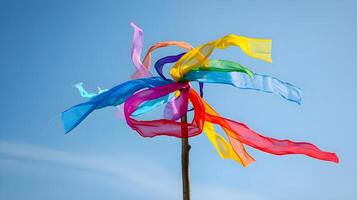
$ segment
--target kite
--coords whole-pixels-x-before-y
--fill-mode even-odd
[[[143,30],[133,23],[131,24],[134,29],[131,57],[136,69],[130,80],[109,89],[99,89],[99,93],[91,93],[84,90],[82,82],[76,85],[82,97],[88,98],[86,102],[74,106],[61,113],[61,118],[64,125],[65,132],[68,133],[81,123],[86,117],[94,111],[106,107],[124,105],[124,116],[128,125],[143,137],[169,136],[180,138],[189,138],[204,133],[222,158],[231,159],[246,167],[256,160],[246,151],[246,145],[264,152],[276,155],[301,154],[317,159],[338,163],[337,154],[321,150],[313,144],[305,142],[297,142],[272,138],[264,135],[253,130],[245,124],[221,116],[203,99],[204,84],[221,84],[230,85],[240,89],[255,90],[279,95],[284,99],[301,105],[301,89],[289,83],[268,75],[263,75],[256,73],[236,62],[225,60],[212,59],[210,58],[215,49],[225,49],[229,47],[238,47],[248,56],[268,62],[272,62],[271,57],[271,50],[272,40],[253,38],[230,34],[196,47],[181,41],[167,41],[159,42],[150,47],[143,60],[141,54],[143,43]],[[169,55],[156,61],[153,68],[159,76],[154,76],[151,71],[151,55],[155,50],[169,46],[175,46],[181,48],[183,52],[177,55]],[[135,117],[151,111],[161,105],[165,107],[161,119],[149,120],[139,120]],[[172,65],[169,71],[171,78],[166,77],[163,72],[164,65]],[[193,119],[189,121],[179,121],[182,117],[187,116],[187,112],[192,112]],[[193,82],[199,82],[200,92],[196,92],[192,86]],[[216,125],[224,130],[225,136],[220,135],[215,129]]]

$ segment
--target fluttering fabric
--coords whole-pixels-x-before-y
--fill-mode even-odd
[[[184,78],[185,80],[192,81],[197,81],[207,83],[216,83],[232,85],[232,86],[243,89],[251,89],[265,92],[278,94],[284,98],[288,100],[296,103],[301,104],[301,90],[297,87],[293,85],[270,76],[265,75],[255,74],[251,77],[245,73],[233,72],[226,72],[204,71],[190,71]]]
[[[191,93],[188,96],[189,88],[189,83],[180,83],[178,82],[165,85],[140,91],[135,94],[131,97],[125,102],[124,107],[125,116],[127,123],[130,127],[138,132],[141,136],[146,137],[152,137],[160,135],[172,136],[181,138],[185,138],[195,136],[201,133],[204,121],[204,108],[199,96]],[[166,119],[143,121],[136,120],[130,116],[138,107],[142,103],[146,101],[161,97],[177,90],[181,90],[181,93],[185,94],[186,99],[184,99],[180,105],[179,109],[183,109],[187,111],[187,105],[189,98],[194,107],[194,117],[193,122],[189,123],[177,122],[172,120]],[[183,134],[182,129],[187,130],[186,135]]]
[[[207,65],[209,56],[212,54],[215,48],[225,49],[231,46],[238,46],[242,49],[244,53],[254,58],[260,59],[271,63],[271,40],[267,39],[261,39],[244,37],[232,34],[230,34],[223,37],[200,46],[189,51],[178,60],[175,64],[170,70],[170,74],[175,81],[180,81],[185,74],[191,70],[191,69],[201,65]]]
[[[177,92],[178,95],[167,103],[164,110],[164,117],[165,119],[169,119],[175,121],[179,119],[188,112],[187,106],[188,106],[187,100],[188,96],[187,97],[188,93],[187,92],[185,93],[181,92]]]
[[[174,95],[167,95],[150,101],[148,101],[140,105],[138,109],[133,113],[132,112],[132,116],[138,116],[142,114],[146,113],[161,105],[170,101]],[[83,83],[81,82],[73,86],[77,88],[81,96],[85,98],[92,98],[103,92],[108,91],[108,89],[102,89],[98,87],[98,93],[93,93],[89,92],[83,87]],[[172,113],[174,116],[174,114],[177,115],[177,113]]]
[[[134,79],[153,76],[150,72],[151,60],[151,53],[155,50],[159,48],[161,48],[169,46],[176,46],[189,50],[193,49],[193,47],[189,44],[185,42],[177,41],[167,41],[159,42],[149,48],[149,49],[145,56],[143,61],[141,61],[141,54],[143,43],[143,33],[142,29],[138,27],[135,23],[132,22],[131,25],[134,29],[133,36],[133,41],[131,54],[132,60],[136,68],[136,72],[131,76]]]
[[[205,65],[199,65],[195,67],[190,68],[190,71],[208,71],[229,72],[234,72],[232,71],[246,73],[248,76],[253,77],[253,72],[247,68],[237,63],[225,60],[215,60],[213,59],[208,61]],[[164,65],[169,63],[173,63],[181,59],[181,57],[186,53],[182,53],[177,55],[172,56],[168,56],[160,59],[155,63],[155,68],[160,77],[164,78],[162,79],[167,79],[163,74],[163,69]]]
[[[241,164],[245,167],[249,166],[251,163],[255,161],[254,158],[249,155],[240,141],[231,136],[232,134],[230,130],[226,128],[222,127],[229,141],[229,143],[221,136],[216,132],[214,128],[214,124],[208,121],[205,121],[204,127],[204,131],[206,135],[215,148],[218,153],[222,158],[227,159],[232,159]],[[207,113],[213,115],[219,116],[217,112],[206,102],[202,99],[201,99],[204,104],[206,114]]]
[[[99,94],[104,92],[108,90],[109,89],[100,89],[102,88],[98,87],[98,93],[91,93],[85,90],[83,86],[83,82],[80,82],[73,86],[76,88],[77,88],[81,96],[85,98],[92,98],[98,95]]]
[[[151,78],[147,78],[132,80],[118,85],[102,93],[97,95],[86,102],[76,105],[65,111],[61,115],[62,120],[66,133],[70,132],[74,128],[81,122],[92,112],[97,109],[104,108],[110,106],[116,106],[121,104],[127,100],[131,96],[136,92],[144,88],[150,88],[155,87],[166,84],[173,81],[163,79],[159,77],[153,77]]]
[[[266,137],[252,130],[245,124],[221,117],[205,102],[204,104],[206,109],[212,110],[211,113],[205,112],[205,120],[218,125],[228,130],[227,134],[232,138],[236,139],[247,145],[265,152],[277,155],[298,154],[303,154],[315,158],[322,160],[330,161],[338,163],[338,158],[335,153],[326,152],[321,150],[313,144],[305,142],[295,142],[288,140],[282,140]],[[192,89],[191,92],[196,93]]]
[[[237,63],[231,61],[221,60],[209,60],[206,65],[201,65],[191,69],[189,73],[185,75],[182,79],[185,81],[197,81],[200,83],[215,83],[228,84],[236,87],[242,89],[251,89],[265,92],[278,94],[284,98],[288,100],[296,103],[301,104],[301,92],[300,88],[271,76],[265,75],[254,74],[251,70]],[[157,72],[162,78],[167,79],[163,74],[163,66],[168,63],[172,63],[177,61],[186,53],[184,53],[173,56],[168,56],[158,60],[155,64],[155,68]],[[202,90],[200,87],[200,94]]]
[[[158,60],[155,64],[155,69],[159,76],[166,80],[167,79],[165,75],[164,77],[163,70],[164,65],[165,65],[169,63],[173,63],[179,60],[185,53],[181,53],[181,54],[170,56],[165,57]],[[203,97],[203,92],[204,84],[201,82],[199,82],[200,96]]]
[[[143,46],[143,31],[136,24],[132,23],[134,30],[131,56],[136,69],[132,76],[133,80],[118,85],[108,90],[101,90],[97,93],[90,93],[85,90],[82,83],[75,85],[80,93],[88,101],[72,107],[62,113],[62,119],[66,133],[68,133],[86,118],[94,110],[110,106],[116,106],[124,104],[124,114],[127,124],[143,137],[170,136],[181,138],[194,137],[204,132],[220,156],[226,159],[231,159],[245,166],[249,166],[255,159],[245,150],[245,145],[275,155],[301,154],[317,159],[339,163],[338,156],[334,153],[323,151],[311,143],[276,139],[264,136],[254,131],[244,124],[221,116],[203,99],[203,83],[227,84],[242,89],[248,89],[277,94],[290,101],[301,104],[301,90],[296,86],[271,76],[257,74],[236,62],[225,60],[209,59],[215,48],[224,49],[230,46],[239,46],[245,54],[251,57],[271,62],[271,40],[251,38],[231,34],[194,48],[188,43],[176,41],[159,42],[149,48],[143,60],[141,60],[141,53]],[[187,52],[172,56],[167,56],[158,60],[155,64],[155,69],[159,77],[154,77],[150,71],[151,65],[151,54],[154,50],[171,45],[186,49]],[[160,105],[164,105],[164,109],[162,119],[148,120],[140,120],[135,117],[151,111]],[[193,119],[188,122],[177,121],[191,110],[193,110]],[[164,65],[173,63],[169,71],[173,81],[166,77],[163,72]],[[200,87],[200,95],[190,86],[190,82],[198,82]],[[221,127],[226,137],[220,135],[215,129],[215,125]],[[192,109],[188,109],[190,103]]]

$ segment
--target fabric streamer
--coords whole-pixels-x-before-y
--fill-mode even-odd
[[[288,140],[280,140],[263,136],[257,133],[250,129],[245,124],[217,116],[206,114],[206,120],[212,123],[220,125],[220,126],[231,130],[231,137],[236,139],[247,145],[265,152],[277,155],[299,154],[303,154],[317,159],[329,161],[337,163],[340,161],[335,153],[326,152],[321,150],[313,144],[305,142],[295,142]]]
[[[139,107],[133,114],[132,112],[132,116],[138,116],[146,113],[161,105],[166,103],[170,101],[171,102],[170,100],[174,100],[172,95],[169,94],[160,98],[145,102],[139,106]],[[98,86],[98,94],[94,93],[91,93],[84,89],[83,84],[81,81],[79,84],[78,82],[75,86],[78,90],[81,96],[89,99],[94,97],[103,92],[108,91],[108,89],[100,89]],[[174,111],[168,110],[166,110],[166,113],[168,114],[164,115],[168,118],[171,118],[168,116],[174,116],[178,115],[177,110],[176,108]],[[118,110],[121,110],[119,108],[118,106]]]
[[[224,60],[209,59],[206,65],[200,65],[196,67],[192,67],[189,72],[194,71],[207,71],[226,72],[241,72],[246,74],[250,77],[254,77],[254,73],[249,69],[243,66],[238,63],[230,61]]]
[[[163,71],[163,69],[164,65],[169,63],[173,63],[179,60],[185,53],[183,53],[176,55],[172,56],[168,56],[160,59],[155,63],[154,67],[159,76],[163,78],[164,79],[168,79],[164,76]],[[199,82],[200,96],[203,97],[203,90],[204,84],[201,82]]]
[[[241,89],[251,89],[265,92],[278,94],[287,100],[294,102],[300,105],[301,103],[301,89],[291,84],[270,76],[264,75],[255,74],[251,77],[245,73],[233,72],[226,72],[204,71],[190,71],[184,78],[185,80],[190,81],[196,81],[200,82],[209,83],[228,84]]]
[[[229,129],[223,128],[224,131],[229,140],[230,144],[221,136],[215,131],[214,126],[213,124],[207,121],[205,121],[204,131],[206,135],[215,148],[218,153],[222,158],[227,159],[232,159],[241,164],[245,167],[249,166],[251,163],[255,161],[254,158],[249,155],[240,141],[230,136],[232,134]],[[210,114],[219,116],[217,112],[206,102],[202,99],[201,99],[204,104],[205,109],[205,113],[206,112]]]
[[[177,55],[169,56],[164,57],[158,60],[157,61],[154,66],[155,69],[159,76],[166,80],[168,79],[164,76],[163,71],[164,64],[165,65],[169,63],[173,63],[178,61],[185,53],[186,52],[182,53],[181,53]]]
[[[191,50],[184,55],[170,70],[170,74],[175,81],[180,81],[183,76],[189,71],[194,68],[201,65],[207,65],[208,58],[213,52],[215,48],[223,49],[227,48],[231,46],[238,46],[242,49],[244,53],[254,58],[260,59],[271,63],[271,40],[267,39],[263,39],[249,38],[236,35],[230,34],[223,37],[200,46]]]
[[[185,42],[177,41],[167,41],[159,42],[154,45],[150,47],[144,58],[143,62],[141,62],[141,54],[143,43],[143,33],[142,29],[135,24],[136,23],[131,22],[131,25],[134,29],[133,35],[132,50],[131,54],[132,60],[134,64],[136,67],[136,72],[130,77],[133,79],[141,78],[151,76],[153,75],[150,73],[151,57],[151,53],[155,50],[159,48],[161,48],[169,46],[175,46],[183,48],[187,50],[190,50],[194,48],[189,44]]]
[[[245,124],[228,119],[219,116],[215,114],[205,113],[205,120],[218,125],[229,130],[228,134],[233,138],[239,141],[252,147],[268,153],[278,155],[299,154],[303,154],[317,159],[335,162],[337,163],[339,162],[338,158],[335,153],[326,152],[321,150],[314,145],[309,143],[303,142],[295,142],[288,140],[280,140],[263,136],[257,133],[252,130]],[[191,91],[194,92],[194,90]],[[207,106],[204,107],[207,108]]]
[[[152,76],[152,75],[149,70],[145,67],[141,61],[141,54],[143,43],[143,32],[136,24],[132,22],[131,25],[134,29],[131,54],[132,60],[137,70],[132,76],[133,79]]]
[[[159,77],[154,77],[150,78],[138,79],[126,82],[117,86],[90,99],[87,102],[76,105],[65,111],[61,113],[61,118],[63,122],[66,134],[74,128],[82,121],[92,112],[97,109],[99,109],[110,106],[116,106],[122,103],[128,98],[133,95],[133,93],[141,89],[146,88],[150,88],[169,83],[172,81],[164,80]]]
[[[146,55],[145,55],[143,63],[147,68],[149,71],[151,64],[151,53],[155,50],[159,48],[161,48],[171,46],[175,46],[188,50],[190,50],[194,48],[188,43],[180,41],[161,41],[163,42],[159,42],[150,47]]]
[[[163,136],[161,135],[172,136],[182,138],[192,137],[197,135],[201,133],[204,122],[204,107],[201,100],[200,102],[200,97],[195,94],[189,93],[189,99],[194,107],[194,118],[191,123],[177,122],[172,120],[164,119],[157,120],[143,121],[136,120],[131,117],[131,113],[135,111],[141,103],[150,100],[161,97],[181,89],[181,93],[188,92],[189,87],[188,83],[172,83],[170,84],[164,85],[140,91],[135,94],[126,101],[124,105],[125,117],[128,125],[142,136],[146,137]],[[187,135],[182,135],[182,129],[187,129]],[[179,109],[185,109],[181,107],[188,104],[184,102]]]
[[[144,102],[144,103],[140,105],[138,109],[133,113],[130,115],[134,116],[138,116],[146,113],[149,112],[155,108],[166,103],[170,102],[171,99],[173,99],[174,95],[170,94],[159,98]]]
[[[188,112],[188,100],[187,102],[188,97],[188,93],[186,92],[187,93],[180,92],[178,96],[176,98],[172,98],[172,100],[167,103],[164,110],[164,117],[165,119],[169,119],[175,121],[179,119]]]
[[[98,87],[98,93],[91,93],[85,90],[83,86],[83,82],[80,82],[73,86],[76,88],[77,88],[81,96],[85,98],[92,98],[108,90],[109,89],[100,89],[102,88]]]
[[[225,60],[210,60],[204,65],[199,65],[195,67],[191,67],[189,71],[212,71],[227,72],[231,72],[233,71],[238,72],[242,72],[247,74],[251,77],[253,77],[254,73],[250,70],[248,68],[244,67],[238,63],[233,62]],[[181,59],[181,57],[186,53],[182,53],[177,55],[172,56],[168,56],[160,59],[155,63],[155,68],[157,72],[163,79],[167,79],[163,74],[163,67],[164,65],[169,63],[173,63]]]
[[[256,160],[244,149],[246,145],[264,152],[277,155],[302,154],[317,159],[338,163],[339,159],[335,153],[323,151],[313,144],[305,142],[296,142],[289,140],[283,140],[267,137],[254,131],[243,123],[222,117],[203,99],[203,92],[204,84],[210,83],[231,85],[241,89],[248,89],[277,94],[290,101],[301,104],[301,92],[300,88],[271,76],[257,74],[236,62],[209,58],[215,49],[225,49],[231,46],[239,46],[245,54],[251,57],[271,62],[271,39],[250,38],[231,34],[194,48],[189,43],[178,41],[170,41],[158,42],[150,47],[142,61],[141,54],[143,43],[143,30],[133,23],[130,24],[134,29],[131,57],[137,71],[132,75],[133,80],[120,84],[108,90],[99,89],[98,93],[91,93],[85,90],[82,82],[75,85],[82,97],[87,98],[86,102],[76,105],[63,112],[61,116],[64,126],[65,132],[68,133],[81,123],[94,110],[107,107],[124,105],[124,116],[128,125],[143,137],[170,136],[180,138],[194,137],[204,132],[220,156],[225,159],[231,159],[247,167]],[[150,71],[151,65],[151,53],[156,49],[174,45],[188,51],[177,55],[163,57],[156,62],[154,67],[159,76],[154,78]],[[134,118],[150,111],[161,105],[165,105],[162,119],[150,120],[139,120]],[[193,119],[189,122],[179,122],[178,120],[192,110],[193,110]],[[174,64],[170,69],[171,80],[164,75],[163,66],[170,63]],[[189,84],[194,81],[199,83],[200,95]],[[221,135],[215,130],[215,126],[221,127],[225,135]],[[192,109],[188,109],[188,103],[192,104]]]

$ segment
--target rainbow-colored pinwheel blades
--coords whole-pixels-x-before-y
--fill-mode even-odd
[[[336,154],[324,151],[312,144],[304,142],[295,142],[288,140],[282,140],[266,137],[252,130],[247,125],[220,116],[203,98],[203,83],[227,84],[242,89],[249,89],[278,94],[290,101],[301,104],[301,90],[295,86],[271,76],[257,74],[236,62],[225,60],[209,59],[215,48],[223,49],[233,46],[239,46],[248,56],[266,61],[271,63],[271,40],[251,38],[230,34],[194,48],[189,43],[178,41],[172,41],[158,42],[150,47],[142,61],[141,54],[143,43],[143,31],[136,24],[132,23],[134,30],[133,36],[132,57],[133,62],[136,67],[136,71],[132,76],[133,80],[126,82],[106,91],[101,89],[98,94],[86,92],[81,83],[76,86],[82,96],[90,100],[72,107],[61,114],[66,133],[70,131],[85,119],[92,111],[109,106],[117,106],[124,103],[124,109],[125,119],[128,125],[143,137],[170,136],[181,138],[193,137],[204,132],[221,157],[234,160],[244,166],[248,166],[256,160],[247,153],[244,145],[248,145],[256,149],[275,155],[302,154],[318,159],[334,162],[340,162]],[[153,77],[150,71],[151,63],[151,53],[157,49],[173,45],[185,49],[187,52],[172,56],[168,56],[158,60],[155,64],[155,68],[160,77]],[[165,104],[163,119],[153,120],[138,120],[134,117],[150,111],[162,104]],[[192,122],[176,122],[180,117],[188,112],[189,101],[193,105],[194,116]],[[163,71],[164,64],[174,63],[169,72],[174,81],[164,76]],[[189,85],[193,80],[200,83],[200,95]],[[215,125],[220,126],[226,134],[227,140],[215,131]],[[188,129],[187,133],[181,129]]]

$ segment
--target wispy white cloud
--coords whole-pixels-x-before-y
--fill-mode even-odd
[[[120,159],[121,162],[117,162],[117,158],[105,158],[102,156],[92,156],[73,153],[30,144],[20,143],[16,143],[5,141],[0,141],[0,159],[2,156],[7,163],[12,160],[18,164],[22,164],[16,160],[28,161],[27,164],[36,163],[53,163],[64,167],[73,168],[79,170],[92,171],[96,173],[104,173],[112,175],[116,179],[120,178],[125,182],[129,182],[142,190],[144,190],[159,199],[181,199],[180,188],[181,186],[180,179],[170,174],[168,170],[158,164],[146,163],[145,168],[138,166],[136,167],[127,165],[125,159]],[[201,183],[192,183],[192,199],[211,200],[221,199],[230,200],[240,199],[251,200],[263,200],[262,196],[254,194],[241,192],[234,189],[216,185]]]

